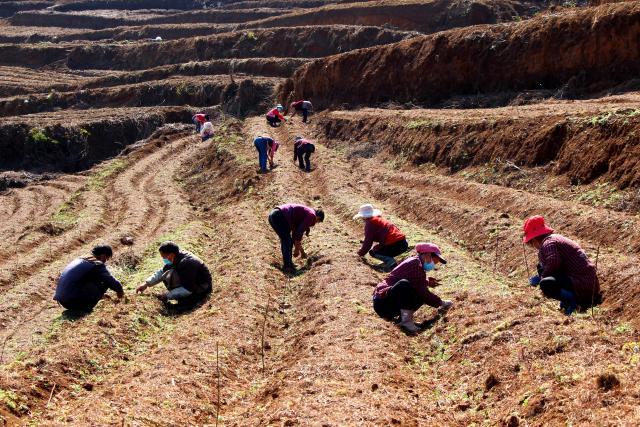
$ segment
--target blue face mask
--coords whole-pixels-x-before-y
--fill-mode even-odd
[[[163,258],[163,261],[164,265],[170,266],[171,264],[172,266],[172,262],[170,260]]]
[[[435,264],[432,262],[424,262],[423,265],[423,269],[426,271],[431,271],[435,269]]]

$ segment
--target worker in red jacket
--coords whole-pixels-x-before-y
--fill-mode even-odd
[[[539,286],[542,292],[546,296],[560,301],[560,309],[569,316],[578,306],[587,307],[601,302],[601,296],[599,283],[595,266],[588,258],[584,250],[575,242],[559,234],[555,233],[553,228],[547,226],[542,216],[532,216],[525,221],[523,229],[524,233],[523,242],[538,251],[538,274],[529,279],[529,283],[533,286]]]
[[[380,210],[376,209],[370,204],[365,204],[360,207],[359,211],[354,217],[354,219],[362,219],[365,224],[364,232],[365,236],[358,254],[362,258],[368,253],[375,258],[383,261],[383,266],[389,271],[394,268],[397,264],[395,257],[405,252],[408,248],[408,243],[404,234],[393,224],[383,218]],[[374,242],[378,243],[372,248]]]
[[[282,104],[278,104],[275,108],[271,109],[266,115],[266,119],[271,127],[277,127],[279,123],[287,120],[282,114],[283,110]]]

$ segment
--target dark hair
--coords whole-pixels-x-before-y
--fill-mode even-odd
[[[169,241],[166,241],[161,244],[159,248],[159,252],[161,253],[172,254],[177,254],[179,253],[179,249],[178,245],[173,242]]]
[[[104,244],[103,244],[95,246],[92,250],[92,254],[95,258],[102,255],[106,255],[109,259],[113,256],[113,252],[111,246]]]
[[[324,211],[320,209],[316,209],[315,212],[316,216],[318,217],[320,222],[323,222],[325,217]]]
[[[209,114],[206,114],[205,117],[206,120],[210,120],[210,118]]]

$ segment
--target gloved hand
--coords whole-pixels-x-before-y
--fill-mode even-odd
[[[529,283],[531,286],[535,286],[539,285],[539,284],[541,280],[540,276],[536,275],[529,278]]]

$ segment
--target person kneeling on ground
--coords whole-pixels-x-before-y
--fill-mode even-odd
[[[542,216],[532,216],[525,221],[523,242],[538,250],[538,275],[531,277],[528,282],[533,286],[539,286],[544,296],[560,301],[560,308],[567,315],[571,315],[578,306],[587,307],[600,303],[602,298],[595,265],[590,261],[582,248],[575,242],[559,234],[554,233],[554,229],[547,226]]]
[[[365,226],[364,230],[365,236],[358,254],[360,257],[364,257],[367,252],[373,257],[382,261],[384,267],[388,270],[393,269],[397,264],[394,257],[400,255],[408,249],[408,243],[404,234],[395,225],[381,217],[382,214],[380,210],[376,209],[370,204],[366,204],[361,206],[358,213],[352,218],[357,219],[363,219]],[[374,242],[379,243],[371,248]]]
[[[177,301],[180,306],[187,306],[195,304],[204,299],[212,290],[212,276],[204,262],[191,253],[181,250],[174,242],[163,242],[158,250],[165,265],[146,279],[145,283],[136,289],[136,293],[143,293],[147,288],[163,282],[168,292],[158,297],[163,303],[172,300]]]
[[[306,258],[307,256],[302,246],[302,242],[303,234],[309,235],[310,229],[318,222],[323,222],[325,216],[323,211],[319,209],[315,210],[309,207],[298,204],[285,204],[274,209],[270,214],[268,218],[269,223],[279,237],[281,246],[281,251],[283,259],[283,271],[290,273],[295,272],[295,266],[292,261],[292,250],[295,245],[295,249],[293,256],[298,257]]]
[[[401,328],[410,333],[417,333],[421,329],[414,323],[413,316],[414,312],[424,304],[436,308],[447,309],[454,304],[449,300],[443,300],[428,289],[430,287],[435,287],[440,284],[434,277],[427,277],[426,272],[433,270],[438,263],[446,264],[446,260],[442,258],[440,249],[434,243],[418,243],[416,247],[417,256],[413,256],[406,259],[395,268],[384,281],[380,282],[376,287],[373,294],[373,309],[381,317],[388,320],[395,320],[399,315]]]
[[[266,115],[266,119],[270,126],[273,127],[277,127],[279,122],[286,121],[286,118],[282,115],[283,109],[282,105],[278,104],[275,108],[271,109]]]
[[[309,112],[312,112],[313,108],[312,103],[306,100],[297,100],[299,101],[294,101],[291,105],[292,112],[291,117],[295,116],[296,112],[301,111],[303,118],[302,122],[305,123],[307,122]]]
[[[54,299],[65,308],[72,311],[91,312],[95,306],[105,295],[108,288],[115,291],[119,299],[125,296],[121,283],[113,277],[106,267],[106,263],[113,255],[112,248],[107,245],[100,245],[93,248],[92,256],[76,259],[66,266],[58,280]]]
[[[200,113],[196,113],[192,118],[192,120],[195,125],[195,129],[196,133],[200,133],[202,125],[206,122],[210,121],[210,117],[208,114]]]
[[[300,170],[303,169],[307,172],[311,172],[310,155],[315,152],[315,145],[310,141],[301,137],[302,136],[296,136],[294,146],[294,164],[298,160]]]
[[[260,172],[263,173],[267,172],[267,160],[271,168],[273,168],[273,160],[274,154],[277,149],[279,145],[276,141],[269,137],[263,136],[259,136],[254,139],[254,145],[258,152],[260,169]]]
[[[205,141],[213,137],[214,133],[214,129],[212,124],[210,121],[206,121],[202,127],[200,135],[201,135],[202,141]]]

